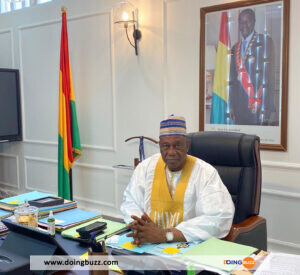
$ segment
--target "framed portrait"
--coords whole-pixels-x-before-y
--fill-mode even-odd
[[[289,0],[263,0],[259,1],[253,0],[246,0],[201,8],[200,13],[201,24],[200,31],[200,131],[219,131],[238,132],[258,135],[261,140],[261,149],[287,151],[287,109],[289,41]]]

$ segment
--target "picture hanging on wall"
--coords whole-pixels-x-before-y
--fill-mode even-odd
[[[264,0],[260,1],[252,0],[248,0],[200,8],[200,121],[200,131],[221,131],[236,132],[259,135],[262,149],[286,151],[287,144],[287,113],[289,26],[289,0],[276,1],[272,0]]]

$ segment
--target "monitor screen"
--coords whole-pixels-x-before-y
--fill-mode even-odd
[[[0,141],[11,141],[22,140],[21,112],[20,90],[19,79],[19,70],[11,69],[0,69]]]

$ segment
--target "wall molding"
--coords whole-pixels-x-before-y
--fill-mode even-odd
[[[270,195],[274,196],[278,196],[292,199],[300,199],[300,193],[287,192],[285,191],[277,190],[266,188],[262,188],[262,194]]]
[[[78,196],[74,196],[74,199],[78,202],[83,201],[81,202],[91,203],[102,206],[108,206],[114,208],[115,208],[115,204],[114,203],[102,202],[97,201],[93,199],[89,199]]]
[[[116,218],[124,219],[124,216],[120,214],[107,210],[103,209],[101,209],[101,214],[104,215],[110,216]],[[99,210],[92,207],[88,207],[84,206],[82,207],[81,208],[88,211],[96,212],[99,211]]]
[[[51,191],[39,188],[34,188],[27,186],[25,188],[30,191],[37,191],[46,193],[50,193],[54,195],[57,195],[55,194]]]
[[[3,34],[8,33],[10,34],[11,44],[11,60],[12,68],[15,68],[15,64],[14,51],[14,45],[13,32],[13,28],[7,28],[9,29],[4,29],[0,30],[0,35]]]
[[[115,173],[115,168],[111,167],[113,166],[103,165],[97,165],[86,163],[81,163],[75,162],[74,166],[78,166],[86,168],[96,169],[103,170],[107,170],[111,171]],[[25,163],[27,160],[36,161],[52,163],[56,163],[57,165],[58,161],[55,159],[51,159],[40,157],[24,156]]]
[[[54,20],[43,21],[38,23],[32,24],[23,25],[18,27],[19,30],[28,29],[44,26],[46,26],[54,24],[61,23],[61,19],[52,19]],[[94,13],[90,13],[73,16],[68,16],[67,20],[69,21],[73,21],[95,16],[108,14],[111,12],[108,10],[102,10],[104,11]]]
[[[84,198],[79,196],[74,196],[75,199],[79,201],[82,201],[88,203],[92,203],[98,205],[108,206],[114,208],[116,208],[117,200],[116,200],[117,180],[116,182],[117,177],[115,169],[113,167],[102,165],[96,165],[84,163],[75,163],[76,164],[73,166],[78,166],[84,168],[90,169],[94,169],[110,171],[113,173],[115,189],[114,190],[114,199],[115,203],[101,202],[97,201],[93,199]]]
[[[14,158],[16,161],[16,168],[17,172],[16,170],[17,176],[17,185],[12,184],[8,182],[0,181],[0,185],[1,184],[5,186],[16,188],[18,188],[19,191],[20,189],[20,179],[19,162],[19,156],[14,154],[0,153],[0,157]]]
[[[35,188],[31,188],[33,187],[28,186],[27,173],[27,161],[31,161],[42,162],[57,164],[58,162],[57,160],[45,158],[38,157],[24,156],[25,166],[25,188],[29,190],[38,190]],[[117,178],[115,169],[113,167],[102,165],[96,165],[84,163],[76,163],[75,161],[74,167],[78,166],[83,168],[94,169],[110,171],[113,173],[114,177],[114,184],[116,187],[116,180]],[[80,197],[81,196],[74,196],[74,199],[80,202],[80,201],[84,202],[91,203],[98,205],[108,206],[114,208],[116,208],[117,201],[116,198],[116,188],[115,187],[114,194],[115,203],[101,202],[92,199]],[[38,189],[39,191],[48,193],[52,193],[54,192],[48,190],[42,189]]]
[[[116,152],[117,143],[116,140],[116,135],[117,131],[116,126],[116,115],[115,92],[115,82],[114,47],[113,38],[112,9],[108,9],[100,12],[84,14],[68,17],[68,22],[98,16],[108,15],[109,32],[110,50],[111,74],[112,76],[111,80],[112,108],[112,117],[113,115],[112,124],[113,122],[112,132],[113,146],[106,146],[86,144],[82,144],[82,148],[96,150]],[[61,19],[55,19],[53,20],[45,21],[33,24],[24,25],[18,27],[19,43],[20,69],[21,72],[20,79],[22,102],[22,112],[23,138],[24,143],[35,144],[49,145],[51,146],[56,145],[57,147],[58,143],[56,142],[40,140],[34,140],[26,138],[26,132],[24,95],[23,65],[22,43],[21,34],[23,30],[29,29],[61,23]]]
[[[45,158],[38,157],[24,156],[24,166],[25,180],[24,178],[25,184],[25,189],[32,190],[36,190],[36,188],[31,188],[33,187],[28,186],[28,171],[27,162],[29,161],[44,162],[48,163],[57,164],[57,160],[56,160]],[[39,189],[40,191],[48,193],[52,193],[52,191]]]
[[[82,148],[85,149],[93,149],[97,150],[106,151],[116,152],[116,151],[115,147],[103,146],[94,145],[86,144],[81,144]],[[38,140],[24,139],[24,141],[22,142],[29,144],[36,144],[41,145],[58,146],[58,142],[54,142],[48,141]]]
[[[114,36],[114,30],[113,13],[113,9],[111,9],[109,13],[110,34],[110,51],[111,71],[111,80],[112,100],[112,111],[113,119],[112,117],[113,127],[113,148],[115,153],[117,150],[117,142],[116,138],[117,134],[117,123],[116,116],[117,118],[116,109],[116,86],[115,65],[115,54],[114,43],[115,45]]]
[[[288,248],[299,249],[300,251],[300,244],[297,244],[283,241],[275,239],[269,238],[267,240],[268,243],[282,246]]]
[[[279,169],[277,168],[292,170],[300,170],[300,163],[281,162],[278,161],[262,161],[262,166],[268,168],[274,168]]]
[[[10,28],[7,29],[0,29],[0,34],[9,33],[13,30]]]

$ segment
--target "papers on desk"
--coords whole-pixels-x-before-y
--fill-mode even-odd
[[[39,216],[48,216],[50,211],[52,210],[54,214],[55,213],[56,213],[68,210],[75,208],[77,208],[77,202],[74,201],[64,200],[64,203],[59,205],[43,207],[39,208]]]
[[[8,217],[12,215],[13,213],[12,212],[0,209],[0,219]]]
[[[200,244],[189,250],[182,255],[185,259],[202,265],[214,267],[223,270],[227,271],[231,271],[239,265],[233,264],[224,264],[224,260],[228,260],[235,261],[242,260],[246,257],[250,255],[257,250],[256,248],[222,240],[213,237],[208,240]]]
[[[76,208],[69,210],[65,211],[54,214],[55,222],[55,226],[56,230],[60,231],[69,228],[83,223],[100,217],[101,216],[99,213],[87,211]],[[44,218],[39,220],[39,225],[46,227],[47,227],[47,218]]]
[[[144,253],[148,253],[153,255],[169,257],[176,257],[180,258],[181,255],[185,252],[199,244],[199,242],[195,243],[177,242],[170,243],[150,244],[144,244],[140,247],[134,244],[132,244],[133,240],[133,238],[131,237],[127,237],[126,234],[120,235],[118,239],[116,238],[117,242],[114,241],[114,239],[111,243],[109,238],[106,243],[109,246],[120,249],[124,249],[137,253],[141,254]]]
[[[5,210],[12,211],[16,209],[19,205],[24,204],[25,200],[32,200],[44,198],[44,197],[53,196],[53,194],[40,192],[38,191],[34,191],[30,192],[7,198],[0,200],[0,208]]]
[[[112,243],[106,242],[107,245],[115,248],[122,249],[130,250],[130,251],[141,254],[146,252],[150,249],[156,246],[158,244],[144,244],[140,247],[139,247],[136,245],[132,244],[133,240],[133,238],[131,237],[127,237],[126,235],[127,233],[124,234],[119,237],[119,238],[117,243]]]
[[[162,243],[158,244],[148,252],[148,253],[159,256],[168,256],[178,258],[182,258],[182,256],[183,254],[199,244],[199,242],[189,242],[191,243],[185,242],[174,242],[170,243]]]
[[[254,274],[257,275],[283,275],[281,274],[290,275],[300,274],[300,255],[296,255],[281,253],[273,253],[271,252],[262,263]]]
[[[6,235],[8,233],[8,229],[1,221],[0,223],[0,236]]]
[[[103,230],[103,234],[97,235],[95,240],[99,241],[103,240],[105,236],[109,237],[122,231],[127,229],[126,224],[112,221],[102,218],[98,218],[91,221],[84,223],[66,230],[62,231],[61,235],[64,237],[68,238],[75,239],[79,238],[79,233],[75,231],[77,229],[88,225],[97,221],[104,222],[108,223],[107,224],[107,228]]]

